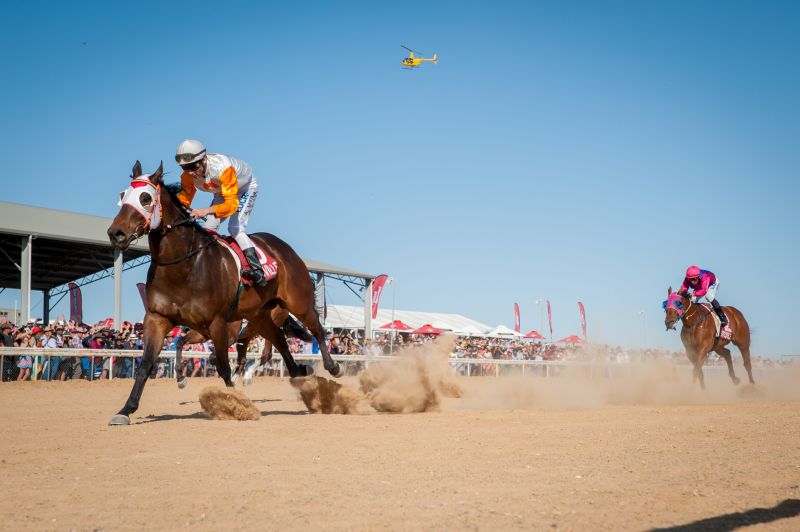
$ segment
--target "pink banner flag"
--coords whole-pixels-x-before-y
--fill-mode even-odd
[[[514,314],[515,318],[514,323],[514,328],[515,332],[519,333],[520,331],[520,314],[519,307],[517,303],[515,303],[514,306]]]
[[[146,287],[147,286],[143,283],[137,283],[136,287],[137,286],[145,311],[147,311]]]
[[[80,288],[77,284],[72,282],[68,283],[69,293],[70,315],[70,320],[80,324],[83,321],[82,316],[82,296]]]
[[[584,305],[580,302],[578,302],[578,306],[579,308],[582,328],[582,332],[585,341],[587,339],[586,326],[586,318]]]
[[[377,277],[373,280],[372,289],[372,319],[375,319],[377,316],[379,301],[382,293],[383,288],[385,284],[388,279],[388,275],[382,274]]]
[[[549,325],[550,333],[551,340],[552,340],[553,332],[552,319],[551,306],[549,300],[547,300],[547,308]]]

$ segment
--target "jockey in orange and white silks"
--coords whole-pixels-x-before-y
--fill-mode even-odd
[[[189,208],[197,189],[215,194],[209,207],[190,210],[193,218],[205,218],[204,227],[215,231],[224,219],[228,219],[228,232],[234,238],[241,248],[250,268],[241,274],[260,287],[266,284],[264,272],[262,268],[253,242],[246,232],[249,216],[252,211],[258,191],[258,183],[249,165],[244,161],[220,154],[208,154],[203,144],[195,140],[187,139],[180,143],[177,149],[175,158],[183,170],[181,177],[181,191],[177,197],[185,207]]]
[[[698,301],[702,296],[711,304],[719,318],[723,327],[728,324],[727,318],[716,298],[717,291],[719,287],[719,282],[715,274],[707,270],[703,270],[696,266],[691,266],[687,269],[685,278],[679,292],[682,295],[688,294],[688,290],[692,289],[692,301]]]

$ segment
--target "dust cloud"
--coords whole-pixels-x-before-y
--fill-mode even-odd
[[[211,418],[219,420],[234,420],[245,421],[250,420],[254,421],[260,419],[261,415],[259,411],[248,397],[239,392],[215,387],[206,387],[200,393],[199,400],[202,408]]]
[[[667,361],[611,365],[562,367],[558,376],[544,377],[527,376],[467,379],[463,381],[465,392],[464,399],[455,406],[459,409],[525,409],[529,408],[566,409],[598,408],[607,405],[693,405],[758,401],[800,401],[800,365],[784,367],[757,368],[754,372],[755,385],[749,384],[746,372],[741,364],[735,367],[736,375],[742,380],[740,385],[733,384],[725,368],[704,368],[706,390],[693,381],[691,366],[679,366]]]
[[[443,397],[461,397],[462,390],[448,362],[449,356],[454,346],[455,337],[445,336],[435,341],[403,350],[398,353],[399,360],[374,364],[359,373],[359,390],[319,377],[291,379],[290,383],[297,389],[309,411],[334,414],[409,413],[439,411]]]
[[[298,390],[305,405],[313,412],[345,414],[410,413],[450,410],[507,409],[575,409],[598,408],[607,405],[693,405],[755,401],[800,401],[800,364],[754,368],[755,385],[749,384],[741,359],[734,359],[735,372],[742,384],[733,385],[725,367],[707,365],[704,369],[706,389],[702,390],[693,379],[691,366],[664,360],[636,363],[550,366],[548,376],[544,376],[544,367],[528,368],[526,374],[479,377],[458,377],[449,363],[454,341],[453,337],[442,337],[436,341],[402,350],[397,361],[374,363],[358,375],[358,388],[319,377],[292,380],[292,385]],[[581,354],[584,359],[592,359],[591,349],[584,348]],[[505,366],[509,373],[520,370],[519,366]],[[444,398],[459,398],[448,401]]]

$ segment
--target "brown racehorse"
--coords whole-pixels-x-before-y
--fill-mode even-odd
[[[670,286],[664,306],[666,312],[665,323],[667,330],[676,329],[677,320],[682,321],[681,338],[688,358],[694,367],[694,379],[699,380],[701,388],[705,388],[702,367],[708,354],[714,351],[726,361],[730,377],[735,385],[741,381],[735,374],[730,350],[725,346],[731,342],[738,347],[751,384],[754,384],[750,355],[750,328],[742,313],[735,307],[727,306],[723,308],[729,320],[732,335],[730,340],[717,338],[714,320],[707,308],[691,301],[688,297],[673,292]]]
[[[297,364],[290,354],[286,339],[278,325],[291,312],[309,329],[319,343],[325,369],[334,376],[341,375],[341,367],[330,356],[314,303],[314,286],[305,264],[289,245],[271,234],[259,233],[252,235],[254,242],[278,262],[278,274],[264,287],[242,287],[237,263],[230,251],[189,216],[175,196],[178,190],[163,183],[163,164],[151,175],[143,175],[141,165],[137,160],[133,167],[131,184],[121,197],[121,208],[107,232],[113,247],[124,251],[135,240],[148,233],[151,261],[147,276],[147,301],[143,327],[143,355],[129,399],[109,424],[130,424],[129,415],[137,410],[144,386],[161,349],[165,334],[176,325],[188,326],[213,341],[217,358],[217,371],[227,386],[233,386],[227,348],[230,344],[229,331],[232,322],[248,319],[248,330],[271,341],[280,352],[292,377],[312,374],[310,366]]]

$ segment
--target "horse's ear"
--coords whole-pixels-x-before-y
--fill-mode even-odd
[[[668,289],[667,296],[669,297],[672,293],[672,289],[671,285]]]
[[[151,177],[153,181],[157,184],[163,184],[163,161],[161,161],[159,166]]]
[[[134,164],[132,170],[131,178],[136,178],[142,175],[142,167],[140,161],[137,160]]]

